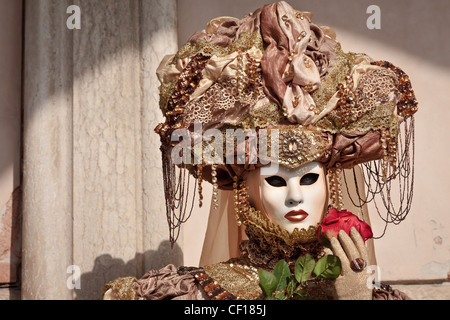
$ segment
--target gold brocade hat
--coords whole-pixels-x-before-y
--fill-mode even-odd
[[[374,179],[381,189],[399,174],[400,169],[411,175],[410,153],[413,136],[413,115],[417,110],[417,104],[408,76],[400,69],[386,61],[374,61],[363,53],[343,53],[334,31],[328,27],[320,27],[312,22],[312,14],[296,10],[284,1],[266,5],[241,19],[222,17],[211,20],[203,31],[198,32],[174,55],[165,57],[157,71],[160,82],[160,107],[167,120],[154,130],[160,135],[167,211],[172,242],[176,240],[176,231],[188,208],[183,192],[186,175],[181,171],[177,174],[177,167],[187,169],[198,181],[201,202],[201,181],[205,180],[213,183],[214,189],[232,189],[236,182],[245,178],[246,172],[274,161],[291,168],[296,168],[312,161],[320,161],[329,171],[330,182],[338,180],[340,171],[361,164],[370,164],[366,167],[368,179]],[[337,187],[332,185],[330,189],[336,207],[340,205]],[[398,141],[401,125],[405,127],[405,139],[399,147]],[[407,210],[396,214],[403,217],[410,208],[407,204]],[[368,197],[361,197],[360,202],[367,202]],[[178,207],[181,213],[174,213]]]

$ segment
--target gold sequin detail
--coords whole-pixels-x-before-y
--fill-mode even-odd
[[[395,114],[395,106],[392,102],[388,102],[379,105],[375,108],[363,114],[354,122],[350,123],[344,127],[342,117],[335,111],[330,112],[328,115],[318,121],[316,125],[319,128],[332,133],[336,133],[360,131],[364,132],[370,130],[376,131],[384,128],[388,128],[393,131],[397,130],[398,120]]]
[[[139,297],[135,288],[136,278],[132,277],[121,277],[109,282],[103,287],[103,291],[102,295],[104,295],[107,290],[112,289],[113,294],[120,300],[138,300]]]
[[[344,53],[342,50],[340,45],[338,44],[335,49],[336,57],[333,67],[329,71],[327,75],[321,80],[320,86],[316,90],[311,93],[310,92],[311,96],[314,100],[319,111],[323,110],[330,99],[336,93],[338,84],[345,81],[345,76],[349,74],[354,66],[353,62],[358,55],[354,53]]]
[[[204,267],[205,273],[212,278],[222,287],[227,291],[239,298],[247,300],[263,299],[262,291],[259,285],[259,278],[257,273],[257,269],[244,259],[232,259],[226,262],[222,262]]]
[[[250,109],[248,114],[240,120],[237,124],[242,127],[243,130],[258,128],[266,128],[270,126],[279,124],[283,116],[281,111],[279,107],[273,102],[267,100],[267,103],[257,108],[255,107]]]
[[[401,98],[397,105],[397,111],[400,116],[407,117],[412,116],[418,109],[418,104],[409,78],[404,71],[399,68],[395,66],[391,63],[386,61],[378,61],[371,64],[374,64],[386,68],[394,72],[397,77],[398,81],[397,87],[401,95]]]
[[[377,104],[381,103],[390,102],[390,93],[397,91],[396,86],[398,82],[395,73],[388,69],[382,68],[374,70],[370,70],[366,73],[362,75],[358,83],[355,93],[357,98],[356,101],[356,109],[357,115],[359,118],[362,114],[375,108]]]
[[[263,41],[260,32],[254,31],[256,32],[247,31],[240,34],[239,38],[232,43],[226,47],[215,45],[205,41],[191,42],[186,43],[177,53],[173,59],[172,63],[174,63],[180,59],[188,58],[196,54],[201,53],[202,55],[210,57],[214,55],[218,57],[221,57],[229,55],[236,51],[240,51],[244,52],[248,50],[253,46],[263,51]]]
[[[272,130],[268,130],[267,141],[265,141],[260,137],[260,143],[267,143],[267,155],[260,154],[259,157],[266,161],[278,161],[278,163],[289,168],[297,168],[305,164],[318,159],[323,156],[326,150],[326,140],[322,137],[322,133],[314,127],[309,127],[286,125],[288,126],[279,126],[274,129],[278,131],[278,155],[271,155],[272,146],[274,137],[272,137]]]

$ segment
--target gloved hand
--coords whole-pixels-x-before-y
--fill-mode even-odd
[[[367,273],[365,269],[368,259],[368,255],[367,248],[364,243],[363,239],[358,231],[353,227],[350,231],[350,237],[345,231],[341,230],[338,235],[338,237],[330,237],[331,250],[334,255],[338,256],[341,261],[342,267],[341,275],[335,281],[336,299],[343,300],[372,300],[372,287],[367,284],[370,273]]]

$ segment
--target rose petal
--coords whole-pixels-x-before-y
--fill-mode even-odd
[[[337,209],[331,208],[328,214],[322,221],[319,226],[318,231],[318,238],[321,243],[325,245],[329,243],[327,238],[333,237],[337,237],[340,230],[342,230],[349,234],[352,227],[354,227],[361,235],[364,241],[374,236],[373,235],[371,228],[367,223],[359,219],[357,216],[350,212],[345,210],[338,211]]]

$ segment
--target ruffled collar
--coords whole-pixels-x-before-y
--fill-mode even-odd
[[[240,246],[241,254],[250,260],[253,264],[267,268],[272,269],[278,261],[284,259],[293,267],[297,258],[302,255],[309,254],[318,259],[323,253],[323,246],[318,242],[317,233],[318,226],[311,226],[307,229],[296,229],[292,232],[283,229],[269,220],[254,208],[249,208],[248,218],[245,231],[249,239],[241,242]]]

